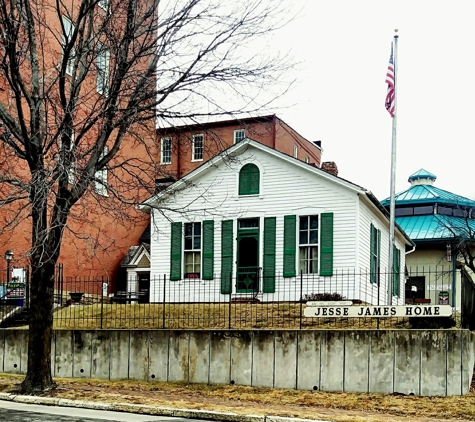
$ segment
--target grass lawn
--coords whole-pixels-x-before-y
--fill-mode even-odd
[[[360,329],[393,328],[408,329],[410,325],[408,318],[307,318],[301,315],[305,304],[284,302],[282,303],[235,303],[231,305],[227,303],[175,304],[96,304],[83,304],[56,309],[54,316],[54,328],[62,328],[69,329],[76,328],[93,329],[97,328],[112,329],[260,329],[314,329],[337,328]]]

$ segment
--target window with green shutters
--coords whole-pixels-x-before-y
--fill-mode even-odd
[[[320,246],[320,275],[325,276],[333,276],[333,226],[334,218],[333,213],[321,213]]]
[[[283,277],[294,277],[296,274],[296,215],[288,215],[284,217],[284,241],[283,272]]]
[[[201,275],[202,239],[202,228],[200,222],[195,222],[191,223],[185,223],[184,226],[184,278],[189,279],[200,279]]]
[[[221,235],[221,294],[228,294],[232,293],[232,284],[233,262],[233,246],[234,242],[233,233],[233,220],[227,220],[222,222]]]
[[[263,293],[274,293],[275,291],[276,256],[276,217],[266,217],[264,220],[264,246],[263,269]]]
[[[202,278],[206,280],[211,280],[214,276],[214,221],[210,220],[203,222],[203,242],[202,249],[203,253],[202,270]]]
[[[171,246],[170,261],[171,265],[170,270],[170,280],[181,280],[181,267],[182,245],[182,223],[177,222],[171,224]]]
[[[259,169],[256,165],[252,164],[245,164],[241,169],[239,175],[239,195],[246,195],[259,194],[259,186],[260,180]]]
[[[370,283],[379,283],[380,271],[380,262],[381,240],[381,232],[371,223],[370,230]]]
[[[401,265],[400,258],[400,250],[394,246],[393,249],[393,296],[399,296],[400,294],[400,269]]]

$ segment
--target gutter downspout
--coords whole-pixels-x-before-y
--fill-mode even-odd
[[[275,151],[276,147],[276,126],[277,122],[276,121],[277,119],[275,114],[273,117],[273,123],[272,127],[273,133],[273,148]]]

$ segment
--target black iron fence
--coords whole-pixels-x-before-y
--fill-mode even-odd
[[[475,285],[473,280],[470,274],[466,270],[462,269],[461,272],[461,324],[462,328],[467,328],[471,330],[475,330]]]
[[[357,329],[382,328],[420,328],[428,323],[428,328],[461,326],[462,312],[473,312],[468,307],[462,308],[460,298],[455,292],[461,292],[461,271],[440,267],[435,270],[420,268],[410,269],[401,278],[398,293],[393,299],[393,305],[426,305],[447,304],[453,307],[453,318],[430,318],[386,317],[305,317],[305,310],[308,301],[335,300],[349,300],[354,306],[375,305],[385,305],[387,300],[387,280],[394,275],[384,272],[373,277],[369,272],[349,270],[336,272],[332,277],[302,275],[291,278],[277,276],[269,280],[263,276],[246,285],[233,278],[206,280],[196,278],[172,281],[165,276],[150,278],[143,274],[128,279],[125,289],[110,293],[108,283],[103,279],[79,279],[61,280],[57,288],[57,308],[54,315],[54,323],[56,328],[170,329],[290,329],[353,328]]]

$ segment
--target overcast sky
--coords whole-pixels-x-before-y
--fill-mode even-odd
[[[323,161],[336,161],[340,176],[371,191],[381,200],[390,196],[391,129],[393,122],[384,106],[386,91],[385,77],[395,28],[399,28],[397,149],[396,168],[396,193],[409,188],[408,176],[422,168],[438,176],[435,186],[475,200],[475,126],[474,81],[475,0],[444,1],[324,0],[301,0],[293,2],[303,8],[301,14],[277,36],[275,42],[282,50],[289,49],[295,58],[302,62],[302,69],[296,74],[300,83],[280,101],[289,107],[275,110],[278,116],[309,140],[322,140]]]

